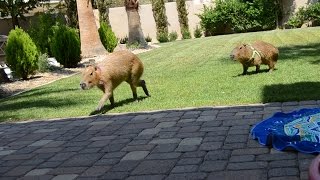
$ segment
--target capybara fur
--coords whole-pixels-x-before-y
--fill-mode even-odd
[[[118,51],[111,54],[107,55],[106,59],[99,63],[95,65],[90,65],[83,70],[80,86],[83,89],[89,89],[96,86],[104,93],[95,111],[100,111],[108,99],[110,100],[111,106],[114,106],[113,90],[125,80],[130,86],[133,94],[133,98],[137,100],[137,93],[136,91],[137,87],[142,87],[146,95],[150,96],[148,91],[144,80],[140,80],[144,70],[143,64],[137,56],[129,51],[124,50],[122,51]]]
[[[260,65],[262,64],[270,66],[269,67],[269,72],[273,71],[275,67],[275,65],[278,59],[279,51],[276,47],[269,43],[261,41],[257,41],[252,44],[243,44],[239,45],[233,49],[230,55],[231,59],[238,61],[243,65],[243,75],[247,74],[247,71],[249,67],[256,66],[256,72],[258,73],[260,69]]]

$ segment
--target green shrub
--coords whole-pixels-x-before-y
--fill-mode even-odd
[[[291,28],[297,28],[301,27],[303,23],[309,22],[313,22],[313,26],[319,25],[320,23],[320,2],[319,2],[312,4],[305,8],[306,7],[299,8],[298,12],[289,18],[288,22],[285,24]]]
[[[50,56],[52,55],[50,47],[50,39],[52,38],[53,34],[52,26],[54,26],[57,22],[61,22],[62,20],[59,14],[58,16],[57,16],[49,12],[47,13],[39,13],[35,20],[31,22],[30,28],[28,31],[28,33],[32,39],[35,43],[38,49],[41,53],[46,53]]]
[[[108,52],[113,52],[113,51],[117,45],[118,40],[116,36],[110,27],[104,22],[100,22],[100,28],[98,30],[100,38],[101,41],[103,45]]]
[[[165,42],[169,42],[169,38],[167,33],[163,32],[161,33],[157,33],[157,40],[161,43]]]
[[[38,57],[38,51],[36,46],[29,35],[21,29],[19,28],[14,29],[16,30],[11,30],[8,37],[7,44],[5,48],[6,57],[6,61],[11,70],[14,71],[15,75],[22,78],[23,79],[27,79],[29,75],[34,74],[37,69]]]
[[[202,32],[200,28],[198,27],[200,26],[196,26],[195,30],[194,31],[194,37],[196,38],[200,38],[202,36]]]
[[[145,37],[146,42],[151,42],[152,40],[152,39],[149,35]]]
[[[122,44],[127,44],[128,40],[128,36],[123,37],[125,38],[120,38],[119,43]]]
[[[175,41],[178,37],[178,36],[177,32],[173,31],[169,34],[169,40],[171,41]]]
[[[48,61],[48,56],[45,52],[44,54],[41,54],[38,59],[38,71],[41,72],[49,72],[51,70],[50,65]]]
[[[191,39],[191,34],[189,30],[190,29],[184,29],[186,28],[182,29],[182,39]]]
[[[54,56],[59,63],[65,67],[68,68],[76,67],[78,63],[81,60],[80,55],[81,51],[80,46],[80,40],[79,35],[76,29],[68,27],[64,25],[58,25],[53,27],[54,31],[52,40],[51,45],[51,49]]]
[[[280,10],[279,5],[273,0],[256,0],[252,1],[240,0],[215,0],[215,6],[205,6],[204,4],[203,12],[199,15],[201,28],[204,29],[204,34],[206,36],[236,32],[244,32],[266,30],[272,29],[276,28],[276,20]]]

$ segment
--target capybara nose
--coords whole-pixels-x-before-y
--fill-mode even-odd
[[[230,58],[233,60],[235,56],[232,54],[230,54]]]
[[[80,87],[83,89],[85,89],[86,85],[85,83],[80,83]]]

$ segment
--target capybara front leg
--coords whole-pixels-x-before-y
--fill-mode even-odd
[[[104,105],[106,101],[106,100],[110,98],[112,94],[108,92],[106,92],[102,97],[99,102],[98,107],[97,106],[96,111],[100,111]]]
[[[139,86],[140,85],[143,89],[144,93],[148,96],[150,96],[146,86],[146,84],[144,80],[140,80]]]
[[[260,65],[256,65],[256,72],[257,74],[260,70]]]
[[[114,98],[113,94],[112,94],[109,99],[110,103],[113,108],[114,105]]]
[[[246,75],[247,73],[248,67],[247,66],[243,66],[243,71],[242,75]]]

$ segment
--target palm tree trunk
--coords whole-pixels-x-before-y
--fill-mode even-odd
[[[142,31],[140,20],[140,16],[137,10],[135,9],[129,9],[131,10],[127,10],[128,24],[129,33],[128,42],[129,45],[136,44],[138,43],[140,47],[146,48],[147,47],[147,43],[145,40],[144,35]]]
[[[80,34],[81,48],[81,54],[82,58],[90,57],[94,57],[94,56],[106,54],[107,52],[101,43],[96,24],[92,8],[91,1],[89,0],[77,0],[77,7],[79,23]]]

